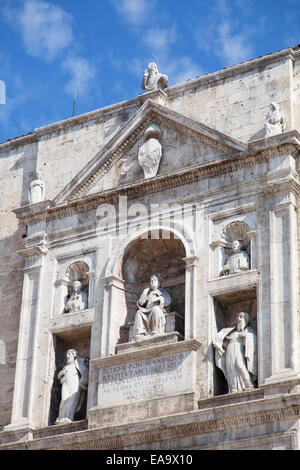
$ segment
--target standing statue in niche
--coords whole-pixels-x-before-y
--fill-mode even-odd
[[[224,328],[217,334],[213,342],[215,350],[215,358],[216,366],[222,370],[227,381],[228,385],[229,393],[232,393],[245,390],[250,390],[254,388],[253,381],[257,378],[256,349],[256,335],[253,329],[248,326],[249,320],[249,314],[245,312],[240,312],[237,316],[237,324],[235,328]]]
[[[280,109],[279,105],[275,102],[271,102],[270,105],[271,112],[269,112],[266,118],[265,129],[265,135],[266,137],[282,133],[286,128],[286,121],[283,114]]]
[[[138,160],[140,165],[143,169],[145,179],[150,178],[156,176],[159,166],[162,155],[162,146],[157,139],[161,137],[161,129],[155,124],[153,124],[147,128],[144,133],[144,138],[145,142],[139,149],[138,156]]]
[[[66,363],[63,368],[58,374],[58,378],[62,384],[61,399],[59,410],[59,414],[55,424],[62,424],[74,421],[75,413],[81,409],[88,386],[88,358],[81,357],[75,349],[69,349],[66,354]]]
[[[43,201],[44,197],[44,183],[41,179],[41,173],[37,171],[36,175],[36,179],[33,180],[30,184],[28,195],[28,199],[30,204],[32,204]]]
[[[166,309],[171,305],[171,298],[168,292],[164,289],[160,287],[161,279],[161,275],[155,272],[150,279],[150,287],[145,289],[137,303],[138,309],[136,313],[134,327],[134,339],[137,340],[149,335],[158,335],[164,333],[165,323],[166,323],[165,314]]]
[[[246,251],[241,250],[241,244],[239,240],[234,240],[232,244],[232,255],[228,258],[223,267],[222,274],[225,275],[238,273],[243,272],[249,269],[250,262],[249,261],[249,257]]]
[[[152,62],[148,64],[148,71],[147,68],[144,72],[143,79],[142,78],[141,88],[147,91],[153,91],[153,90],[166,88],[168,85],[168,76],[163,74],[159,73],[157,65],[153,62]]]
[[[73,292],[72,293],[66,304],[65,308],[65,312],[71,313],[83,310],[87,308],[87,293],[83,290],[82,289],[82,285],[80,281],[74,281],[72,285]]]

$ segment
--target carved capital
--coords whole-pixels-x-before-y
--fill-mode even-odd
[[[198,262],[199,258],[198,256],[191,256],[189,257],[183,258],[186,264],[186,269],[191,269],[196,267]]]

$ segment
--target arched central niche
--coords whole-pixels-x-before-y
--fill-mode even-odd
[[[161,287],[167,290],[173,299],[166,315],[166,333],[173,331],[178,331],[180,335],[179,339],[184,339],[185,291],[185,273],[186,267],[184,259],[186,256],[186,252],[183,243],[171,232],[161,230],[155,235],[159,235],[155,238],[151,237],[151,232],[140,237],[131,242],[127,247],[124,254],[120,273],[124,281],[125,299],[127,313],[125,323],[120,330],[120,334],[119,343],[131,341],[131,333],[137,309],[137,302],[144,289],[149,286],[150,276],[154,273],[160,273],[162,277]]]

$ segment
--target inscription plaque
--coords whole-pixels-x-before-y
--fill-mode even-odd
[[[102,406],[114,403],[128,401],[126,400],[154,397],[165,395],[175,394],[192,388],[192,374],[187,372],[191,366],[191,353],[187,352],[179,352],[181,353],[164,356],[151,358],[103,368],[99,370],[98,404]]]

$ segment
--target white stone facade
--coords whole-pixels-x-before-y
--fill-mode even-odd
[[[285,50],[167,88],[148,91],[131,100],[41,128],[30,134],[0,144],[2,180],[1,242],[0,373],[1,449],[300,449],[299,290],[298,262],[300,119],[300,49],[290,48]],[[247,312],[251,329],[255,334],[255,357],[258,375],[253,375],[253,388],[228,393],[226,377],[216,365],[213,342],[220,330],[232,327],[239,312]],[[163,275],[162,287],[170,293],[172,303],[166,315],[166,333],[135,341],[132,334],[138,298],[154,272]],[[61,387],[57,377],[64,364],[65,355],[69,349],[75,350],[80,358],[89,358],[88,386],[73,422],[57,424]],[[138,161],[139,149],[145,144],[145,130],[160,129],[147,151],[150,162],[159,141],[159,161],[149,177]],[[285,127],[278,133],[264,135],[270,103],[276,103],[284,116]],[[38,171],[44,184],[42,201],[28,203],[28,190]],[[245,260],[240,265],[232,246],[239,239],[239,256]],[[71,299],[80,307],[67,310]],[[71,289],[75,282],[81,284],[77,293]]]

